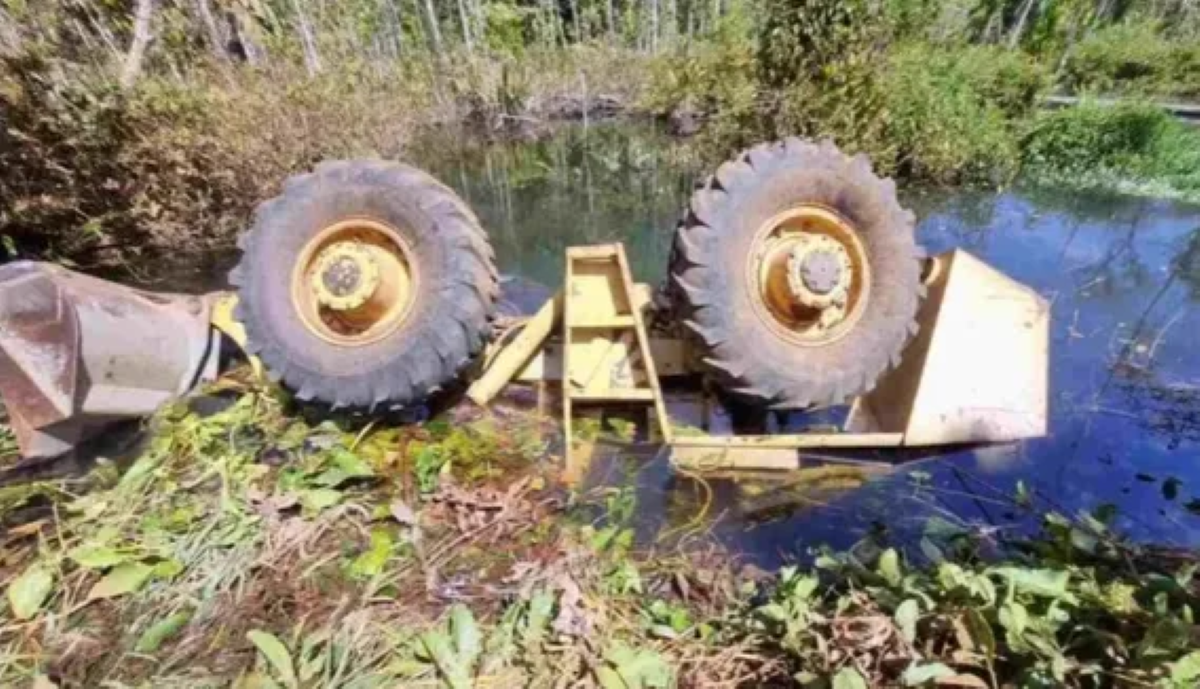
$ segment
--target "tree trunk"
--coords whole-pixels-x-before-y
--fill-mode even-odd
[[[466,7],[463,0],[457,0],[461,26],[463,41],[468,53],[473,52],[473,42],[471,34],[470,23],[468,16]]]
[[[616,36],[616,32],[614,10],[614,0],[606,0],[606,15],[607,29],[610,39]]]
[[[432,0],[424,0],[424,10],[426,18],[427,28],[431,51],[437,56],[441,57],[443,53],[442,42],[437,16]]]
[[[245,13],[226,12],[225,17],[230,38],[227,49],[230,55],[238,60],[243,60],[252,67],[261,63],[266,57],[266,50],[258,44],[255,37],[250,18]]]
[[[137,80],[141,72],[147,47],[152,39],[151,26],[155,5],[155,0],[138,0],[136,5],[133,29],[133,34],[128,52],[125,59],[120,78],[122,88],[130,88]]]
[[[226,42],[221,33],[220,28],[212,11],[211,0],[196,0],[197,12],[205,28],[211,52],[218,60],[225,61],[229,60]]]
[[[1009,50],[1017,48],[1025,28],[1026,23],[1032,10],[1034,4],[1034,0],[1025,0],[1019,12],[1018,20],[1009,37]]]
[[[572,15],[572,19],[574,32],[574,39],[576,43],[582,42],[583,37],[581,27],[581,23],[579,9],[579,4],[578,0],[569,0],[569,4]]]
[[[404,50],[403,24],[402,17],[399,7],[395,4],[395,0],[380,0],[382,1],[392,44],[394,45],[393,57],[398,59],[403,54]]]
[[[650,20],[649,24],[650,28],[650,51],[653,55],[658,49],[659,29],[659,0],[650,0],[649,4],[650,14]]]
[[[310,77],[319,74],[321,70],[321,62],[312,28],[302,8],[301,0],[292,0],[292,4],[297,16],[297,27],[300,35],[306,69]]]

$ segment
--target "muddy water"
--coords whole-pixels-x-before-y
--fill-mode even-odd
[[[908,191],[904,200],[920,217],[919,240],[932,252],[963,246],[1052,301],[1051,436],[1026,443],[947,452],[865,453],[851,458],[883,463],[870,471],[823,469],[808,474],[795,486],[718,479],[702,484],[669,472],[665,457],[610,449],[596,464],[590,481],[636,487],[642,537],[708,533],[764,567],[802,556],[811,546],[893,542],[914,545],[966,525],[981,525],[998,535],[1036,529],[1039,511],[1055,510],[1068,515],[1112,505],[1117,527],[1137,540],[1200,548],[1200,216],[1200,208],[1133,198],[1053,192],[956,193]],[[502,270],[552,287],[561,281],[563,249],[570,244],[625,241],[637,279],[657,283],[665,271],[671,230],[700,167],[685,150],[644,126],[571,127],[537,143],[478,145],[452,138],[432,139],[414,160],[457,189],[478,213],[491,234]],[[229,257],[214,257],[212,269],[225,267]]]

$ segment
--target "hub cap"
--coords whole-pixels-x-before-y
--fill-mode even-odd
[[[784,339],[801,345],[820,345],[835,341],[850,331],[864,309],[869,288],[869,267],[865,248],[850,222],[825,206],[805,204],[781,213],[762,225],[755,238],[748,275],[756,314]]]
[[[321,231],[306,244],[296,265],[291,282],[292,301],[306,328],[324,340],[344,346],[362,346],[376,342],[394,331],[409,316],[416,292],[417,273],[409,245],[393,228],[373,220],[355,219],[334,224]]]

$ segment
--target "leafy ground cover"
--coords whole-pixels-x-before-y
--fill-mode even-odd
[[[633,540],[636,505],[629,489],[571,490],[560,485],[550,444],[555,430],[529,412],[452,410],[437,420],[406,426],[309,418],[274,392],[226,380],[218,389],[163,411],[151,422],[148,446],[130,463],[102,463],[84,480],[52,481],[7,488],[0,565],[0,683],[6,686],[303,687],[436,686],[806,686],[845,689],[872,686],[1073,686],[1194,687],[1200,679],[1200,629],[1193,618],[1200,598],[1196,555],[1135,548],[1107,529],[1108,514],[1047,517],[1044,536],[995,548],[995,534],[962,531],[927,539],[912,553],[886,545],[838,553],[816,550],[811,564],[767,574],[740,564],[697,532],[651,544]],[[1037,496],[1013,496],[1032,507]]]

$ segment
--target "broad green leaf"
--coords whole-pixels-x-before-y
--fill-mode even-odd
[[[278,678],[288,687],[294,687],[298,686],[292,658],[284,644],[273,634],[259,630],[252,630],[247,633],[247,638],[266,659]]]
[[[353,452],[339,449],[334,451],[332,458],[334,466],[341,471],[348,477],[353,478],[365,478],[375,476],[374,470],[370,464]]]
[[[480,631],[471,611],[461,604],[455,604],[450,611],[450,631],[457,657],[464,666],[469,669],[473,668],[482,650],[482,640]]]
[[[865,679],[857,669],[848,666],[843,668],[832,678],[832,689],[868,689],[868,685]]]
[[[191,619],[192,615],[191,611],[181,611],[167,617],[150,626],[139,638],[135,646],[135,652],[149,654],[157,651],[165,641],[179,632]]]
[[[1067,571],[1044,569],[1030,569],[1018,567],[999,567],[991,571],[1004,578],[1014,586],[1017,591],[1050,598],[1062,598],[1067,596],[1067,588],[1070,576]]]
[[[185,568],[183,564],[177,560],[173,559],[166,559],[155,564],[153,568],[153,575],[156,579],[165,580],[169,580],[174,578],[183,572]]]
[[[235,680],[231,686],[231,689],[278,689],[279,685],[267,675],[255,672],[251,672],[242,675]]]
[[[88,600],[104,599],[117,597],[138,591],[152,575],[155,567],[139,562],[130,562],[116,566],[91,588],[88,595]]]
[[[15,617],[23,620],[32,618],[41,608],[53,589],[54,581],[54,574],[39,563],[35,563],[30,566],[10,584],[7,592],[11,608]]]
[[[628,689],[628,687],[615,670],[606,665],[601,665],[595,669],[596,678],[602,689]]]
[[[635,649],[617,641],[605,652],[605,659],[614,666],[625,686],[631,689],[652,688],[665,688],[672,685],[673,675],[670,665],[656,652],[646,649]]]
[[[521,641],[527,651],[540,642],[550,622],[551,616],[555,602],[555,595],[544,590],[540,590],[532,595],[529,601],[524,627],[521,634]]]
[[[471,674],[457,656],[448,637],[440,631],[431,631],[420,635],[420,641],[427,655],[435,664],[446,683],[452,689],[471,689]]]
[[[1001,606],[998,616],[1000,623],[1006,630],[1010,634],[1016,637],[1020,637],[1024,632],[1028,624],[1028,614],[1026,608],[1020,604],[1015,602],[1009,602]]]
[[[128,555],[109,547],[84,545],[74,548],[68,553],[68,557],[82,567],[89,569],[107,569],[126,562],[132,558]]]
[[[339,503],[342,498],[342,493],[336,490],[327,488],[317,489],[302,490],[297,494],[304,508],[312,512],[319,512],[327,508]]]
[[[996,640],[991,626],[978,610],[972,608],[965,611],[964,618],[965,623],[975,645],[983,651],[989,662],[995,658],[996,652]]]
[[[377,576],[382,573],[391,554],[394,543],[392,536],[386,529],[376,528],[371,530],[370,539],[371,543],[370,548],[358,556],[351,565],[351,573],[355,576],[363,578],[369,578]]]
[[[895,621],[906,641],[913,643],[916,638],[917,624],[920,612],[919,604],[917,600],[913,599],[903,601],[897,609],[894,616]]]
[[[933,663],[913,663],[903,672],[902,681],[906,687],[920,686],[933,681],[955,675],[954,670],[941,663],[935,662]]]
[[[1169,664],[1171,671],[1170,679],[1178,686],[1185,687],[1200,686],[1200,651],[1194,651],[1174,662]]]
[[[890,548],[883,552],[879,559],[878,568],[879,573],[890,586],[898,586],[902,580],[902,574],[899,561],[899,555],[895,549]]]

